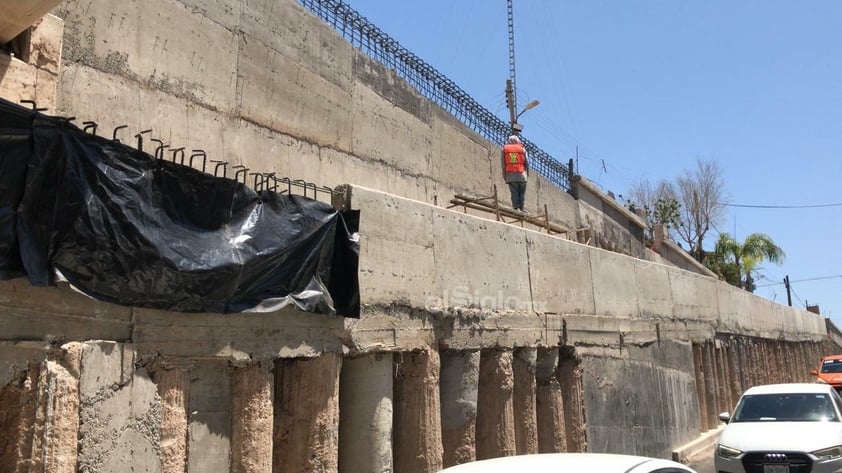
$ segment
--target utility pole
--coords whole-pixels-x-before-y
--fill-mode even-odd
[[[515,57],[514,28],[513,5],[513,0],[507,0],[507,9],[509,49],[509,71],[510,77],[507,83],[507,98],[509,98],[510,113],[512,118],[511,123],[514,124],[517,116],[515,115],[517,108],[516,96],[514,92],[516,88]],[[511,96],[508,95],[511,90]]]
[[[783,281],[786,289],[787,293],[788,306],[792,307],[791,294],[791,290],[790,281],[788,275],[786,275]]]
[[[514,95],[513,80],[509,78],[506,82],[506,93],[507,105],[509,110],[510,118],[510,125],[513,132],[516,131],[516,122],[517,118],[516,111],[516,106],[514,100]]]

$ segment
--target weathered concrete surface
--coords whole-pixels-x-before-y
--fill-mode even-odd
[[[391,354],[374,353],[354,358],[346,358],[343,362],[340,378],[339,396],[339,472],[364,471],[374,473],[391,473],[393,464],[392,434],[393,430],[393,363]]]
[[[441,353],[440,393],[443,455],[443,467],[447,467],[476,460],[476,427],[480,356],[480,350],[446,350]]]
[[[657,317],[668,318],[673,316],[673,298],[671,292],[665,289],[670,287],[670,267],[639,260],[634,260],[633,267],[635,286],[637,290],[638,310],[637,316],[645,318]]]
[[[567,448],[563,400],[561,388],[557,376],[559,354],[558,347],[538,348],[536,364],[536,402],[538,453],[550,453],[565,452]]]
[[[37,23],[38,19],[46,14],[56,5],[60,3],[60,0],[19,0],[19,1],[7,3],[0,5],[0,45],[8,42],[31,26]]]
[[[77,457],[77,441],[79,429],[79,396],[80,344],[75,342],[43,352],[25,344],[5,345],[0,354],[13,356],[18,363],[0,386],[0,463],[0,470],[14,472],[42,471],[48,473],[76,471]],[[33,357],[27,363],[20,362],[27,356]]]
[[[713,352],[713,344],[711,340],[702,344],[703,369],[705,381],[705,402],[708,428],[712,428],[716,426],[718,422],[717,411],[718,402],[717,397],[717,382]],[[762,373],[766,371],[758,368],[757,372]],[[756,368],[760,365],[752,364]]]
[[[453,117],[437,107],[432,106],[434,113],[431,130],[432,150],[429,166],[429,173],[435,182],[443,184],[442,188],[445,192],[438,195],[440,205],[449,202],[451,196],[447,194],[446,189],[467,190],[474,190],[485,195],[491,195],[491,184],[503,181],[500,173],[499,150],[495,145],[489,143]],[[459,156],[461,159],[445,159],[449,156]],[[507,188],[498,186],[498,192]]]
[[[435,294],[440,294],[449,301],[448,307],[478,308],[483,310],[530,312],[532,308],[529,281],[528,266],[523,264],[527,257],[525,232],[513,226],[491,222],[463,215],[456,212],[433,208],[433,228],[435,276],[433,285]],[[471,239],[461,238],[465,234],[473,235]],[[504,271],[493,271],[494,268],[508,268]]]
[[[724,284],[711,278],[680,270],[672,270],[670,274],[670,288],[674,305],[674,316],[681,318],[693,318],[712,322],[716,319],[718,310],[717,291],[718,286]],[[738,290],[736,287],[731,290]]]
[[[394,362],[397,366],[394,388],[394,425],[399,427],[394,431],[394,472],[435,473],[442,469],[441,409],[439,387],[440,360],[438,351],[429,348],[410,352],[396,353]],[[412,426],[412,428],[399,428],[402,426]]]
[[[35,100],[39,108],[46,108],[49,113],[56,111],[56,93],[62,48],[63,21],[57,17],[49,15],[30,18],[28,25],[32,25],[30,36],[28,58],[13,58],[0,52],[0,96],[13,102],[24,100]],[[0,12],[0,24],[6,16]],[[7,41],[0,41],[1,45]],[[14,4],[8,3],[8,7]]]
[[[273,460],[273,378],[271,362],[264,366],[260,363],[252,363],[242,367],[235,367],[231,377],[231,473],[271,473]]]
[[[565,434],[568,452],[583,452],[588,451],[588,439],[586,431],[586,411],[583,372],[580,359],[571,347],[566,346],[560,349],[557,377],[562,390],[565,420]]]
[[[548,312],[562,314],[595,314],[594,295],[590,256],[590,250],[586,245],[570,244],[560,244],[557,239],[529,233],[527,237],[529,257],[529,267],[532,290],[533,306],[537,312]]]
[[[339,458],[339,391],[342,357],[331,352],[314,358],[280,359],[275,362],[275,406],[272,469],[274,473],[291,473],[305,471],[317,471],[327,473],[337,473]]]
[[[362,233],[360,256],[360,298],[367,304],[388,304],[399,300],[416,307],[423,307],[439,297],[432,289],[435,270],[435,255],[433,247],[433,207],[420,205],[406,199],[361,188],[353,188],[351,204],[354,208],[373,210],[362,212],[360,218]],[[407,226],[398,236],[389,229],[394,221],[406,222]],[[407,258],[408,253],[414,257]]]
[[[198,360],[190,371],[190,378],[188,408],[189,415],[188,436],[188,472],[230,473],[231,442],[231,387],[229,363],[224,360]]]
[[[476,456],[478,460],[515,455],[516,451],[515,426],[514,427],[513,383],[514,379],[512,363],[512,353],[511,349],[494,348],[482,349],[480,365],[476,434]]]
[[[707,390],[706,385],[706,380],[703,366],[704,362],[703,347],[701,343],[693,343],[692,348],[694,371],[695,382],[699,415],[699,425],[702,432],[708,431],[711,427],[707,413],[707,399],[706,394]]]
[[[269,316],[264,314],[193,314],[189,317],[163,311],[135,308],[133,339],[139,351],[145,354],[160,354],[173,357],[201,357],[212,356],[225,357],[237,360],[247,360],[251,358],[268,359],[276,357],[314,356],[324,351],[341,350],[343,345],[343,319],[300,312],[292,308],[285,308]]]
[[[690,344],[665,341],[659,344],[642,347],[633,346],[617,353],[615,357],[596,357],[583,355],[582,362],[586,414],[588,452],[622,452],[632,454],[646,454],[668,458],[673,447],[695,438],[699,431],[692,352]],[[646,386],[643,390],[630,389],[631,386]]]
[[[2,420],[3,433],[0,437],[0,447],[2,464],[11,466],[13,471],[27,472],[30,470],[37,405],[38,382],[40,375],[41,363],[32,363],[27,370],[21,373],[19,379],[14,380],[12,384],[6,385],[0,391],[0,401],[3,407],[0,411]]]
[[[42,369],[39,381],[38,408],[32,448],[31,469],[51,473],[71,473],[76,471],[77,459],[77,441],[79,430],[79,379],[58,363],[49,360]]]
[[[513,406],[516,446],[516,454],[521,455],[538,453],[538,441],[536,407],[536,376],[537,348],[531,347],[514,348],[513,355]]]
[[[118,75],[176,95],[189,97],[193,100],[222,111],[230,111],[234,105],[238,40],[235,33],[205,19],[199,12],[193,12],[180,3],[166,0],[154,0],[144,3],[122,3],[114,6],[108,2],[89,1],[66,2],[53,12],[65,20],[64,51],[66,61],[82,63],[98,69],[103,73]],[[173,37],[173,31],[179,31],[180,38]],[[208,48],[207,44],[213,44],[215,48]]]
[[[0,281],[0,340],[87,340],[93,338],[124,341],[131,337],[130,319],[131,309],[93,300],[71,290],[65,285],[45,288],[31,286],[25,278]]]
[[[80,386],[79,469],[86,472],[101,472],[122,471],[129,468],[141,472],[159,473],[161,469],[160,446],[161,406],[156,387],[144,368],[135,368],[134,351],[132,345],[101,341],[83,343]]]

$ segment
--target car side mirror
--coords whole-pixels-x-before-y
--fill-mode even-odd
[[[729,413],[727,412],[723,412],[718,415],[719,419],[727,424],[730,420],[731,417]]]
[[[810,374],[815,376],[819,375],[818,374],[817,370],[814,369],[810,371]]]

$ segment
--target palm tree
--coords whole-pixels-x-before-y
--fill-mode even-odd
[[[782,263],[785,257],[783,250],[773,242],[769,236],[763,233],[751,233],[741,244],[727,233],[720,233],[711,259],[714,266],[730,266],[735,267],[737,281],[733,281],[728,278],[730,283],[751,292],[755,289],[753,273],[757,270],[760,263],[765,260],[777,264]]]

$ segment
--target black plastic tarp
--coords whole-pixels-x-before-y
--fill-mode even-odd
[[[94,298],[119,304],[184,312],[218,312],[274,311],[291,303],[303,311],[359,317],[357,211],[338,211],[326,203],[304,197],[267,191],[256,192],[244,184],[154,157],[116,141],[83,132],[64,119],[49,117],[0,99],[0,280],[26,275],[34,286],[47,286],[62,278],[78,290]]]

